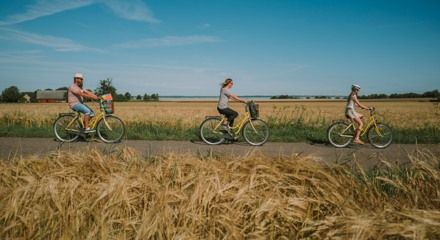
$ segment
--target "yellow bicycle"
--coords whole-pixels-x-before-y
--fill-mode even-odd
[[[237,122],[239,123],[232,127],[227,127],[227,118],[224,116],[207,116],[200,126],[200,136],[203,141],[208,144],[213,145],[221,144],[227,139],[232,139],[237,138],[241,133],[248,144],[255,146],[259,146],[264,144],[268,140],[270,132],[268,124],[259,118],[259,112],[258,105],[253,102],[248,102],[245,107],[246,113],[242,119]]]
[[[393,138],[392,134],[392,130],[387,124],[381,123],[377,121],[376,116],[375,108],[370,108],[370,116],[365,127],[361,131],[361,136],[367,135],[368,140],[374,147],[379,148],[384,148],[388,147],[391,143]],[[338,121],[329,126],[327,132],[327,136],[330,143],[334,146],[340,148],[348,146],[351,142],[354,137],[355,131],[355,124],[351,121]]]
[[[78,139],[80,135],[85,136],[91,134],[96,133],[101,140],[106,143],[114,143],[118,142],[122,139],[126,132],[125,125],[121,119],[113,114],[113,104],[112,100],[105,100],[101,97],[99,101],[99,110],[93,118],[91,118],[89,123],[91,131],[89,132],[85,132],[82,114],[78,112],[60,113],[58,117],[54,122],[53,127],[54,134],[57,139],[62,142],[72,142]]]

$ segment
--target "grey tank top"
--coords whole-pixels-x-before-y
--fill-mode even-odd
[[[228,108],[229,97],[231,94],[230,90],[225,88],[221,88],[220,93],[218,104],[217,108],[218,107],[220,109],[224,109]]]

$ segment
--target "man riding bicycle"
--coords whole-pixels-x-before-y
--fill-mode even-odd
[[[89,123],[90,118],[94,116],[95,114],[91,108],[84,104],[84,98],[96,100],[100,99],[95,94],[85,89],[83,89],[84,77],[82,73],[76,73],[74,76],[72,85],[68,89],[68,101],[69,107],[73,110],[84,114],[84,132],[90,132]]]

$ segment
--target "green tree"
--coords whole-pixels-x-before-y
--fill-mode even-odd
[[[130,101],[132,97],[132,95],[128,92],[127,91],[124,95],[124,96],[126,100],[126,101]]]
[[[116,91],[118,90],[113,86],[112,79],[110,78],[106,78],[108,79],[100,80],[99,82],[99,86],[95,89],[95,93],[98,95],[108,94],[109,93],[114,97],[118,96],[117,95]]]
[[[152,94],[151,97],[152,101],[159,101],[159,94],[155,93],[156,94]]]
[[[122,94],[116,94],[116,96],[114,96],[114,100],[117,101],[126,101],[126,99],[124,95]]]
[[[140,94],[136,96],[136,100],[142,100],[142,96]]]
[[[5,102],[18,102],[18,101],[20,98],[20,94],[19,89],[15,86],[11,86],[11,87],[4,89],[2,93],[2,101]]]
[[[150,95],[146,94],[144,94],[143,99],[143,101],[150,101],[151,99]]]
[[[20,100],[23,100],[24,101],[23,97],[26,95],[28,95],[30,98],[30,102],[37,102],[36,97],[36,91],[32,92],[21,92],[20,95]]]

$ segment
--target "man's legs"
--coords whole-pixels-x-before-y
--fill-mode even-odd
[[[71,108],[75,111],[80,112],[84,114],[83,123],[84,121],[84,126],[86,130],[89,130],[89,124],[91,117],[93,117],[95,115],[92,109],[86,105],[81,103],[79,103],[75,105]]]

